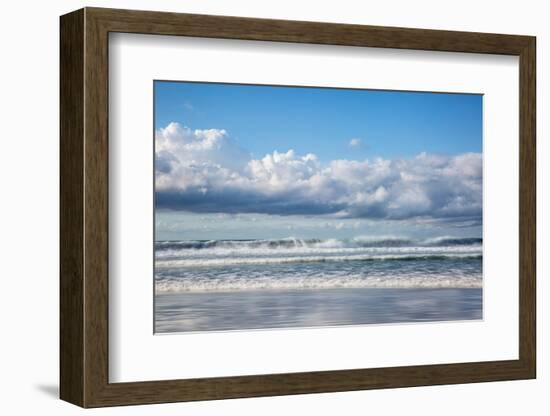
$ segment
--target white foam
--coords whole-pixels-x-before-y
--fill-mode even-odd
[[[272,248],[260,247],[256,248],[242,247],[217,247],[205,249],[173,249],[159,250],[155,253],[157,260],[173,258],[193,258],[216,257],[228,257],[233,256],[238,257],[247,256],[245,257],[262,256],[269,257],[274,256],[317,255],[321,256],[357,254],[424,254],[434,255],[452,253],[466,253],[481,254],[482,250],[482,245],[451,246],[433,247],[412,246],[400,247],[342,247],[324,246],[315,246],[295,248],[288,248],[284,247]]]
[[[429,288],[482,288],[482,282],[481,275],[476,276],[450,277],[443,278],[439,277],[422,276],[403,278],[379,277],[366,279],[360,276],[311,277],[299,277],[252,279],[246,278],[189,280],[184,279],[172,280],[167,279],[156,282],[156,293],[207,292],[217,292],[251,290],[293,290],[316,289],[359,288],[394,288],[398,289]]]
[[[304,263],[327,262],[369,261],[415,260],[444,259],[478,258],[482,255],[478,253],[416,253],[412,254],[368,254],[337,256],[314,256],[264,257],[236,257],[208,258],[200,258],[165,260],[157,260],[154,267],[158,268],[193,267],[212,267],[217,266],[277,264]]]

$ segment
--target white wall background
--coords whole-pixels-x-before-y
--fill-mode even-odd
[[[0,317],[2,341],[0,345],[0,409],[2,414],[30,414],[34,413],[62,415],[80,414],[83,410],[58,400],[58,78],[58,16],[84,6],[96,6],[303,20],[537,35],[538,45],[538,221],[539,359],[538,380],[312,395],[90,410],[87,414],[118,415],[210,415],[349,414],[463,415],[467,414],[546,415],[550,407],[550,363],[544,352],[549,330],[542,331],[549,313],[543,302],[550,297],[550,286],[544,282],[548,260],[543,258],[545,243],[550,237],[550,227],[541,214],[549,209],[548,190],[542,192],[550,170],[542,165],[550,162],[550,146],[544,140],[545,103],[550,97],[550,85],[545,75],[550,69],[544,65],[550,53],[550,30],[545,2],[533,0],[514,1],[492,0],[483,2],[467,0],[448,2],[424,0],[410,1],[360,2],[351,0],[299,2],[295,0],[261,1],[232,0],[223,2],[214,0],[160,0],[82,1],[54,0],[47,2],[17,0],[5,3],[0,16],[1,44],[0,85],[1,119],[0,181],[3,199],[0,205],[1,259]]]

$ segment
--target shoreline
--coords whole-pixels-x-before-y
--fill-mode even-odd
[[[224,331],[264,329],[303,328],[333,326],[476,320],[482,319],[482,288],[333,288],[335,289],[250,290],[242,291],[159,293],[155,295],[155,333]]]

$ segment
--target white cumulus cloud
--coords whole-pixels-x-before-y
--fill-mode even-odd
[[[156,201],[157,207],[198,212],[259,213],[284,215],[331,214],[344,218],[379,218],[394,219],[425,218],[448,219],[481,218],[482,202],[482,158],[480,153],[467,153],[451,156],[434,155],[422,153],[411,159],[337,160],[322,164],[314,154],[297,155],[293,149],[283,152],[275,151],[255,160],[231,139],[224,129],[191,130],[174,122],[156,132]]]
[[[360,147],[362,143],[362,140],[359,138],[352,138],[349,142],[349,147],[356,148]]]

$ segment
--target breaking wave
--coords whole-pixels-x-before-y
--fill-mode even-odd
[[[302,239],[252,240],[164,241],[155,243],[155,285],[157,293],[248,290],[285,290],[343,288],[480,288],[482,284],[482,240],[478,238],[456,238],[444,237],[422,240],[415,240],[400,238],[375,238],[359,237],[345,240],[331,239]]]
[[[196,250],[220,248],[223,249],[244,249],[248,250],[269,248],[275,250],[282,248],[343,248],[392,247],[409,247],[413,246],[428,247],[481,245],[483,239],[479,238],[464,238],[442,237],[419,240],[395,237],[376,238],[366,237],[358,237],[350,239],[301,239],[290,237],[285,239],[249,240],[199,240],[177,241],[160,241],[155,243],[155,247],[157,251],[175,250],[187,250],[192,249]]]

